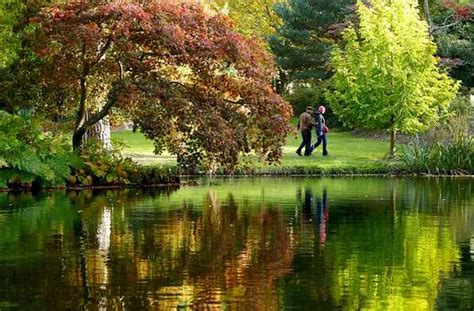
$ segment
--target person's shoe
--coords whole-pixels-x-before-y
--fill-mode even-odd
[[[301,157],[302,156],[301,151],[298,151],[297,149],[296,154]]]
[[[323,155],[324,156],[328,156],[328,152],[323,152],[322,156]]]

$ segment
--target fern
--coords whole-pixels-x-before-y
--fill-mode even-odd
[[[7,183],[13,183],[20,184],[29,183],[38,178],[44,182],[56,184],[65,182],[71,171],[70,167],[76,163],[78,158],[72,151],[65,139],[59,136],[51,136],[42,132],[37,122],[33,118],[10,114],[0,110],[0,187],[4,187]]]

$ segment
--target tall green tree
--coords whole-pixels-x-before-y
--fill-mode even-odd
[[[446,110],[450,102],[456,95],[459,85],[437,67],[438,60],[435,56],[436,47],[429,37],[427,23],[419,17],[416,0],[372,0],[370,6],[359,1],[358,6],[358,13],[360,20],[359,31],[352,26],[343,34],[345,45],[334,49],[332,56],[332,63],[336,72],[334,76],[334,90],[327,97],[337,115],[346,125],[371,129],[388,129],[391,135],[390,154],[393,155],[395,151],[395,137],[397,132],[414,133],[430,128],[438,122],[441,113]]]
[[[286,2],[275,5],[275,11],[277,15],[282,21],[282,25],[277,29],[277,33],[269,38],[269,42],[271,49],[275,56],[277,64],[288,74],[288,80],[327,79],[330,75],[330,70],[328,63],[330,56],[331,47],[339,30],[344,28],[344,20],[351,11],[350,5],[355,3],[355,0],[322,0],[318,1],[296,0],[289,0]]]

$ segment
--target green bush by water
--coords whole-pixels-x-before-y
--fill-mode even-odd
[[[424,144],[416,143],[404,146],[398,156],[399,160],[405,165],[405,169],[409,172],[414,173],[443,174],[474,174],[474,142],[472,137],[466,137],[447,143],[443,143],[437,142],[429,144]]]
[[[38,185],[53,185],[64,184],[66,179],[70,173],[70,167],[77,165],[79,159],[73,152],[65,137],[60,135],[54,135],[42,132],[38,121],[28,116],[14,115],[8,113],[4,111],[0,111],[0,187],[10,186],[15,188],[26,187],[30,187],[34,182]]]
[[[68,187],[75,187],[119,186],[157,185],[162,184],[179,183],[179,180],[177,171],[169,168],[151,167],[139,165],[130,158],[126,157],[122,157],[118,149],[108,150],[103,150],[101,144],[97,141],[90,140],[81,155],[82,164],[74,168],[72,173],[68,178]]]
[[[118,150],[108,151],[102,150],[98,143],[91,142],[83,148],[84,152],[80,156],[73,152],[69,141],[65,135],[55,135],[43,132],[38,119],[22,115],[13,115],[0,110],[0,188],[23,189],[64,186],[75,187],[153,185],[160,184],[179,183],[178,170],[167,167],[151,167],[138,165],[132,159],[121,156]]]

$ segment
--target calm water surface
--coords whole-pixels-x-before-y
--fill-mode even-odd
[[[203,180],[199,185],[158,191],[55,192],[33,195],[0,193],[0,309],[89,309],[139,310],[144,309],[171,310],[202,309],[277,310],[389,309],[420,310],[441,309],[473,310],[474,304],[474,179],[302,178],[262,179]]]

